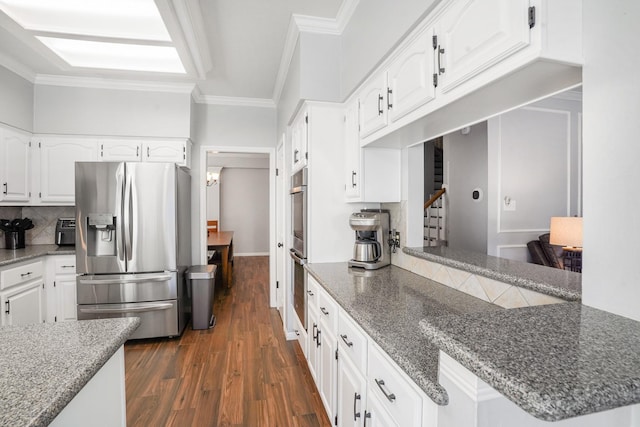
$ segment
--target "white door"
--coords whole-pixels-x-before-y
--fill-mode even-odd
[[[284,323],[284,291],[287,286],[285,268],[286,257],[285,250],[285,234],[284,230],[285,226],[285,200],[286,188],[284,166],[285,161],[284,156],[285,136],[283,133],[282,140],[277,149],[276,162],[276,168],[277,172],[276,179],[276,238],[277,242],[276,255],[276,279],[277,283],[276,296],[276,307]]]
[[[439,47],[445,50],[435,57],[444,69],[439,86],[443,92],[447,92],[528,45],[530,41],[530,31],[528,19],[529,0],[464,0],[453,2],[451,8],[445,12],[440,20],[436,32]]]
[[[72,275],[67,275],[65,276],[57,276],[56,279],[55,284],[57,300],[57,308],[56,321],[62,321],[77,320],[77,308],[76,285],[76,278]]]
[[[0,196],[0,200],[10,202],[28,202],[30,197],[29,188],[30,155],[29,157],[30,135],[7,129],[0,130],[2,137],[1,148],[0,152],[2,157],[2,169],[0,173],[2,180],[2,188]]]
[[[3,309],[5,312],[5,320],[4,325],[21,325],[38,323],[42,323],[43,319],[42,300],[42,283],[40,282],[22,288],[18,291],[14,293],[8,293],[3,302]]]
[[[433,30],[429,28],[411,44],[405,48],[398,58],[393,61],[388,71],[388,81],[390,92],[388,93],[389,119],[392,122],[399,119],[435,98],[435,88],[433,83],[434,63],[434,54],[432,38]]]
[[[48,138],[42,140],[39,144],[41,164],[40,173],[40,200],[47,203],[56,202],[62,202],[75,203],[75,163],[79,161],[98,161],[97,141],[93,140],[84,140],[57,138]]]
[[[364,417],[366,398],[366,384],[365,380],[347,357],[341,353],[339,356],[337,380],[337,411],[338,425],[343,426],[360,427],[364,425]]]
[[[320,325],[317,334],[317,340],[320,343],[319,368],[320,379],[318,388],[320,395],[331,420],[335,414],[336,379],[337,375],[337,362],[335,358],[335,353],[337,346],[336,338],[329,328]]]

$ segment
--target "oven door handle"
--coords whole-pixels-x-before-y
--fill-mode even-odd
[[[307,260],[299,257],[295,252],[294,249],[290,249],[290,255],[293,260],[298,264],[302,266],[306,264],[307,262]]]
[[[149,304],[142,304],[134,306],[125,307],[119,308],[103,308],[97,307],[87,308],[79,307],[79,311],[83,313],[95,314],[120,313],[144,312],[149,311],[153,311],[166,310],[172,308],[173,304],[171,303],[153,303]]]

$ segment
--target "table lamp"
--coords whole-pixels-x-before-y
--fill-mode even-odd
[[[581,272],[583,233],[583,217],[552,217],[550,225],[550,236],[549,243],[553,245],[558,245],[562,246],[564,251],[565,269],[568,267],[571,271]]]

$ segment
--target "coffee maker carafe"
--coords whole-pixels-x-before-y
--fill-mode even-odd
[[[354,213],[350,216],[349,223],[351,229],[355,231],[355,239],[353,257],[348,263],[350,267],[358,267],[370,270],[377,269],[390,264],[390,249],[387,242],[389,234],[390,220],[388,211],[382,210],[363,210],[360,212]]]

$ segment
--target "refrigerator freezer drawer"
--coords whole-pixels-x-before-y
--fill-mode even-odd
[[[170,300],[168,301],[159,301],[139,303],[115,304],[83,305],[79,305],[77,310],[78,320],[84,320],[105,318],[138,317],[142,320],[138,329],[131,335],[130,339],[136,339],[171,336],[177,336],[180,334],[178,322],[178,300]]]
[[[178,299],[177,272],[167,272],[165,273],[137,274],[107,275],[85,275],[77,277],[77,304],[109,304],[143,302]]]

